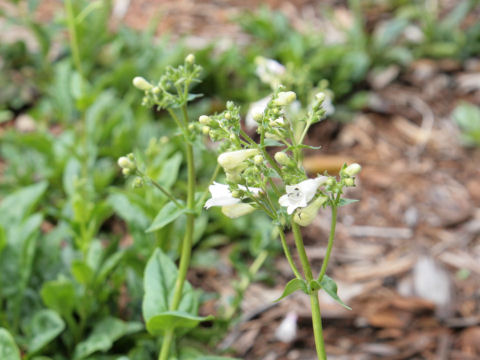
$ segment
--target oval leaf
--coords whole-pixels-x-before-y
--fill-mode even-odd
[[[5,360],[20,360],[20,354],[19,350],[14,341],[13,338],[7,330],[3,328],[0,328],[0,359]]]
[[[28,346],[29,354],[37,352],[54,339],[62,332],[65,327],[65,324],[61,317],[53,310],[44,309],[35,313],[28,328],[29,337],[28,342]]]
[[[304,292],[308,294],[307,287],[305,281],[301,279],[296,278],[291,280],[286,284],[284,291],[281,296],[277,299],[274,301],[277,302],[289,295],[298,290],[302,290]]]
[[[353,310],[343,302],[339,297],[337,293],[337,289],[338,291],[337,285],[333,279],[326,275],[324,275],[320,283],[320,286],[331,298],[344,307],[349,310]]]
[[[155,231],[160,229],[167,225],[178,218],[181,215],[186,212],[186,208],[184,207],[179,208],[176,204],[170,201],[162,208],[153,221],[150,227],[146,231],[147,233]]]
[[[162,334],[164,330],[179,328],[186,328],[188,329],[196,327],[200,322],[204,321],[213,320],[213,316],[202,317],[200,316],[195,316],[182,311],[168,311],[161,314],[154,316],[148,320],[146,325],[147,329],[150,333],[154,335],[158,335]]]

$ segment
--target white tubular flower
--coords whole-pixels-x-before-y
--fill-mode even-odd
[[[230,171],[234,172],[238,171],[238,169],[242,167],[245,160],[258,154],[260,152],[256,149],[246,149],[244,150],[239,150],[235,151],[227,152],[220,154],[218,158],[218,162],[223,168],[226,172],[230,172]]]
[[[298,315],[294,312],[289,312],[285,317],[278,327],[275,332],[275,337],[282,342],[286,343],[290,343],[295,340],[297,333],[297,323]]]
[[[237,198],[233,197],[228,185],[218,183],[214,182],[213,184],[208,187],[212,197],[205,203],[205,208],[208,209],[213,206],[227,206],[237,204],[241,202],[241,200]]]
[[[256,73],[262,82],[274,87],[279,86],[277,85],[281,83],[279,77],[286,73],[286,68],[280,63],[275,60],[262,57],[258,57],[255,59],[256,65],[257,63]]]
[[[319,186],[321,186],[328,178],[325,176],[320,176],[314,179],[308,179],[294,185],[286,185],[286,194],[281,196],[278,203],[282,206],[287,207],[287,212],[289,215],[293,213],[299,207],[303,208],[307,206],[309,202],[313,199]]]
[[[299,224],[301,226],[307,226],[311,224],[315,218],[321,206],[329,199],[325,196],[320,196],[313,201],[306,207],[302,209],[297,210],[294,215],[293,219],[295,223]]]
[[[137,77],[134,78],[132,82],[135,87],[141,90],[146,91],[150,90],[153,86],[145,79],[142,77],[137,76]]]
[[[247,128],[252,129],[256,128],[258,125],[257,121],[254,119],[258,117],[258,115],[263,116],[263,114],[267,106],[271,99],[271,95],[264,98],[251,104],[245,118],[245,123],[247,127]]]
[[[286,91],[288,92],[279,92],[275,101],[275,104],[279,106],[286,106],[292,103],[296,100],[296,96],[295,92],[291,91]]]
[[[213,184],[208,187],[212,197],[205,204],[205,208],[208,209],[213,206],[222,206],[222,212],[227,216],[231,218],[236,218],[244,215],[249,213],[255,209],[248,204],[242,203],[241,199],[233,197],[228,185],[218,183],[214,182]],[[239,185],[239,188],[244,191],[249,191],[255,196],[261,192],[261,188],[246,188],[245,186]]]
[[[255,210],[251,205],[244,203],[239,203],[237,204],[223,206],[221,210],[224,215],[230,218],[234,219],[240,217],[249,213]]]

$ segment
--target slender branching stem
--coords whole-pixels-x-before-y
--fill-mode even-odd
[[[296,266],[289,248],[287,243],[283,229],[279,226],[278,229],[284,253],[291,268],[297,279],[303,279],[302,275],[301,274]]]
[[[336,224],[337,220],[337,204],[333,203],[331,207],[331,224],[330,231],[327,248],[325,257],[324,257],[322,265],[319,276],[318,277],[318,281],[321,282],[326,272],[332,249],[335,235]]]
[[[170,200],[179,208],[183,207],[181,203],[166,189],[160,184],[150,177],[138,169],[135,169],[139,176],[140,176],[147,179],[150,183],[164,194]]]

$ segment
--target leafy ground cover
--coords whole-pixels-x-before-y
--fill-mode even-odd
[[[198,62],[204,66],[203,83],[195,90],[208,96],[195,103],[195,115],[220,110],[225,99],[240,101],[245,114],[249,104],[270,92],[255,76],[255,56],[273,57],[287,66],[292,76],[289,84],[304,102],[319,80],[328,79],[337,112],[327,121],[317,125],[307,139],[311,145],[322,145],[322,155],[309,156],[305,165],[312,173],[338,169],[346,160],[361,163],[364,169],[357,187],[348,195],[361,201],[343,208],[330,272],[339,280],[339,294],[354,310],[349,312],[322,298],[327,351],[334,359],[357,354],[359,358],[424,359],[476,359],[479,355],[478,233],[480,194],[478,175],[479,152],[470,146],[478,141],[478,79],[480,67],[477,57],[479,44],[478,9],[472,0],[432,10],[410,2],[378,3],[363,8],[354,0],[347,6],[313,7],[312,11],[331,15],[308,23],[309,2],[302,3],[303,12],[284,4],[282,13],[240,11],[249,4],[222,5],[132,2],[126,14],[127,22],[143,27],[148,22],[141,7],[161,5],[169,21],[153,17],[147,30],[140,34],[111,20],[110,11],[116,3],[105,1],[101,6],[76,1],[81,75],[65,34],[66,22],[57,4],[46,2],[28,16],[10,16],[16,5],[7,6],[2,26],[20,26],[37,45],[30,49],[27,41],[2,42],[1,143],[2,160],[0,217],[1,299],[0,325],[9,331],[0,333],[1,344],[16,342],[27,359],[41,354],[52,358],[153,359],[158,344],[145,332],[141,317],[142,279],[147,259],[158,246],[176,261],[182,220],[171,223],[160,232],[145,233],[167,198],[147,187],[133,191],[126,187],[114,161],[132,149],[149,164],[148,173],[169,189],[181,193],[185,188],[185,170],[180,138],[169,128],[165,114],[140,107],[140,96],[130,83],[134,75],[157,78],[167,65],[180,63],[188,52],[189,38],[176,43],[155,40],[155,29],[171,29],[174,34],[190,32],[203,35],[205,47],[196,52]],[[226,353],[246,359],[308,359],[314,357],[308,306],[295,294],[279,303],[272,303],[282,292],[281,286],[291,278],[286,261],[273,255],[282,251],[264,218],[247,218],[228,223],[220,213],[201,215],[190,282],[202,291],[200,313],[218,317],[209,327],[195,329],[183,344],[183,359],[195,358],[199,353]],[[305,233],[309,258],[320,267],[326,242],[328,217],[325,213]],[[288,311],[296,312],[299,327],[297,340],[281,344],[274,334]],[[201,182],[207,184],[214,156],[203,153],[198,164]],[[219,29],[226,29],[230,38],[243,40],[238,47],[210,41]],[[269,254],[259,271],[252,271],[252,261],[263,258],[266,250]],[[328,27],[341,39],[329,44]]]

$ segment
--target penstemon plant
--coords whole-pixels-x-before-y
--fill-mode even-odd
[[[280,84],[275,90],[264,109],[252,115],[258,126],[259,144],[241,129],[239,108],[229,101],[224,112],[211,116],[202,115],[198,120],[203,126],[203,132],[209,135],[212,141],[221,141],[221,153],[218,157],[218,162],[225,172],[226,184],[214,183],[209,188],[212,197],[205,202],[205,207],[220,206],[224,214],[232,219],[256,210],[262,210],[269,216],[277,227],[284,253],[296,278],[288,282],[282,295],[278,300],[300,289],[310,297],[315,342],[318,359],[326,359],[318,294],[319,290],[324,289],[335,301],[348,308],[337,295],[337,285],[326,273],[334,239],[338,207],[353,201],[342,197],[344,188],[355,186],[355,176],[361,169],[359,164],[344,165],[341,170],[339,179],[325,174],[309,179],[302,165],[304,148],[313,148],[302,143],[311,125],[322,120],[327,110],[325,92],[319,92],[315,97],[305,118],[288,117],[287,107],[296,100],[296,94],[291,91],[285,91]],[[305,249],[300,227],[309,225],[314,219],[321,207],[331,207],[331,225],[326,254],[318,276],[314,276]],[[302,266],[303,276],[297,267],[286,241],[285,229],[291,229],[293,233],[297,252]],[[273,156],[266,150],[270,147],[281,148]]]
[[[159,230],[182,215],[187,217],[178,270],[168,256],[158,249],[152,254],[145,269],[143,311],[147,329],[152,334],[163,338],[158,360],[168,360],[176,337],[211,317],[198,317],[198,296],[186,279],[186,275],[190,262],[195,219],[203,206],[207,209],[220,205],[223,214],[230,218],[237,218],[256,210],[264,211],[272,220],[278,232],[285,255],[295,276],[287,285],[279,300],[298,290],[305,292],[311,298],[312,318],[316,348],[319,359],[326,359],[322,329],[318,292],[323,289],[337,302],[348,308],[337,295],[337,284],[325,274],[333,245],[338,207],[354,201],[342,198],[344,187],[355,186],[355,176],[362,168],[357,164],[343,165],[338,178],[325,174],[309,179],[303,167],[303,150],[307,148],[317,149],[303,143],[309,128],[324,118],[329,109],[328,91],[321,91],[315,95],[306,116],[289,116],[288,108],[296,99],[296,94],[277,83],[272,84],[273,93],[266,104],[252,116],[257,125],[258,144],[241,127],[240,108],[232,102],[227,102],[225,111],[211,116],[201,115],[198,122],[192,122],[188,115],[187,103],[199,96],[190,92],[191,85],[197,82],[202,68],[196,64],[194,55],[188,55],[183,65],[176,68],[169,67],[156,85],[140,77],[133,79],[133,85],[145,93],[143,104],[167,110],[183,136],[187,166],[187,191],[186,200],[178,199],[164,187],[142,170],[134,155],[130,154],[119,159],[118,164],[125,176],[136,176],[133,185],[138,187],[148,182],[160,190],[170,201],[162,208],[149,230]],[[300,227],[307,226],[313,221],[321,207],[331,207],[331,228],[326,254],[318,276],[314,277],[305,249]],[[210,199],[206,200],[209,191],[196,193],[196,182],[194,159],[194,148],[200,132],[209,136],[212,141],[221,143],[217,169],[209,182]],[[302,266],[303,275],[297,267],[286,241],[285,230],[293,231],[296,249]],[[226,184],[214,182],[220,167],[225,171]],[[274,147],[278,150],[271,156],[268,147]]]

